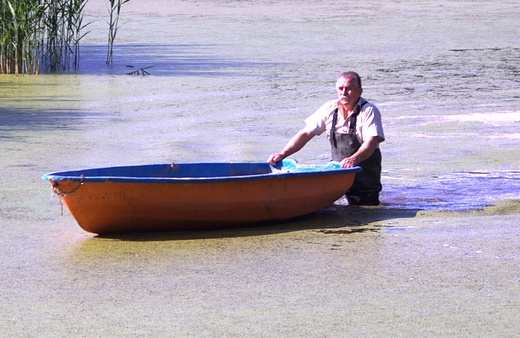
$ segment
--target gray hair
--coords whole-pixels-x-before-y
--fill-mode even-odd
[[[347,72],[343,72],[338,78],[338,79],[343,78],[354,78],[356,81],[358,88],[362,88],[362,83],[361,78],[358,73],[357,73],[353,71],[349,71]]]

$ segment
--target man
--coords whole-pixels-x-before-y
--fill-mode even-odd
[[[381,180],[381,153],[378,145],[385,140],[381,119],[381,115],[376,106],[366,101],[361,95],[363,91],[360,76],[354,72],[345,72],[340,75],[336,83],[338,99],[327,102],[313,114],[305,120],[306,126],[302,129],[289,141],[281,152],[270,155],[267,162],[272,165],[281,160],[297,152],[309,141],[315,136],[327,131],[327,135],[331,145],[332,159],[339,162],[343,168],[350,168],[358,165],[363,168],[363,173],[357,173],[353,186],[345,193],[350,205],[379,205],[379,193],[382,189]]]

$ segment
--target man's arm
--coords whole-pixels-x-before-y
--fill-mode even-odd
[[[353,167],[357,165],[361,162],[369,158],[373,153],[378,146],[378,144],[385,140],[379,136],[374,136],[376,137],[371,137],[364,142],[363,142],[358,151],[349,157],[343,159],[340,163],[343,168],[349,168]]]
[[[279,161],[293,154],[302,149],[304,145],[316,135],[313,132],[303,127],[297,134],[292,137],[281,152],[274,154],[270,155],[267,161],[269,164],[274,165]]]

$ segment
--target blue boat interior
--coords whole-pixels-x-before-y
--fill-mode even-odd
[[[351,170],[357,172],[362,168],[342,169],[338,162],[329,162],[328,164],[320,166],[299,166],[295,160],[289,159],[285,159],[272,166],[264,162],[252,163],[198,163],[162,164],[122,166],[76,170],[50,173],[43,176],[43,180],[62,180],[67,179],[75,181],[83,180],[88,181],[94,181],[112,179],[118,180],[169,179],[175,178],[182,179],[202,179],[238,177],[249,176],[259,176],[273,174],[296,173],[318,173],[326,171]]]

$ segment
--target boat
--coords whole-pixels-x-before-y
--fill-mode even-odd
[[[352,184],[356,173],[362,171],[360,167],[342,168],[338,162],[330,162],[325,165],[301,166],[293,159],[286,159],[272,166],[267,163],[242,162],[234,163],[173,163],[108,167],[56,172],[43,175],[43,179],[50,182],[54,191],[82,229],[95,234],[153,231],[201,230],[251,226],[265,223],[282,222],[308,215],[328,206],[345,194]]]

